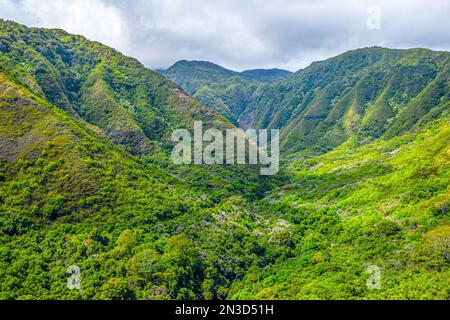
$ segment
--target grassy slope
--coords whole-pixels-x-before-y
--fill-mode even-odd
[[[109,68],[112,73],[120,72],[120,66],[112,68],[112,62],[96,64],[79,88],[75,97],[64,105],[56,98],[54,106],[47,90],[59,90],[56,85],[43,82],[32,65],[24,70],[21,63],[13,62],[21,56],[2,47],[0,78],[0,257],[1,270],[0,295],[3,299],[51,298],[192,298],[225,297],[231,281],[242,274],[256,256],[245,257],[245,249],[262,246],[250,237],[256,219],[248,209],[248,200],[262,195],[268,184],[260,182],[258,168],[206,167],[193,168],[172,166],[167,155],[156,150],[145,156],[132,156],[136,136],[130,137],[130,144],[117,143],[107,126],[116,134],[132,126],[143,132],[145,127],[113,97],[116,88],[109,78],[104,79],[103,68]],[[167,98],[175,105],[160,105],[164,114],[180,117],[189,114],[183,121],[200,118],[217,127],[230,125],[212,112],[202,113],[205,108],[187,96],[173,84],[157,76],[156,81],[160,89],[147,93],[153,97],[176,92]],[[61,32],[24,28],[31,42],[45,35],[48,42],[57,39],[59,34],[106,50],[103,46]],[[82,292],[66,290],[67,266],[75,263],[83,269]],[[135,79],[143,73],[153,74],[146,69],[126,67],[121,76]],[[23,27],[13,24],[13,31],[0,39],[15,39],[15,32]],[[103,103],[114,115],[113,119],[102,117]],[[159,262],[149,271],[147,262],[157,258]],[[84,104],[92,112],[79,112]],[[156,101],[148,96],[144,100],[148,103]],[[57,72],[47,78],[58,79]],[[232,212],[236,205],[242,213]],[[60,94],[70,86],[63,85]],[[85,65],[78,61],[80,69]],[[91,57],[92,51],[85,54]]]
[[[246,168],[234,170],[203,168],[196,168],[195,178],[202,177],[202,181],[194,181],[184,168],[172,167],[164,154],[160,154],[157,161],[131,155],[78,120],[40,98],[4,74],[0,72],[0,266],[0,297],[4,299],[30,299],[93,298],[124,299],[197,298],[225,297],[231,281],[242,276],[249,265],[259,258],[256,254],[248,255],[248,251],[261,251],[262,244],[252,237],[252,232],[263,219],[252,214],[246,195],[250,192],[250,198],[259,193],[260,181],[252,182],[252,173]],[[82,269],[82,292],[67,290],[67,268],[74,263]],[[207,190],[200,189],[200,184],[211,185]],[[226,176],[228,187],[221,185]]]
[[[402,132],[414,129],[418,123],[426,122],[432,117],[436,117],[444,108],[445,103],[449,101],[449,63],[450,55],[446,52],[435,52],[423,49],[395,50],[380,48],[367,48],[348,52],[322,62],[313,63],[310,67],[299,71],[285,81],[265,88],[247,108],[247,113],[252,115],[254,127],[265,127],[282,128],[283,148],[289,154],[301,151],[304,155],[324,153],[333,149],[355,135],[364,143],[382,136],[393,137]],[[427,120],[421,121],[424,116]]]
[[[381,139],[361,147],[350,141],[338,148],[322,156],[291,164],[290,168],[292,184],[272,196],[260,210],[271,212],[274,216],[285,219],[290,225],[285,231],[285,242],[292,245],[292,254],[264,270],[257,267],[250,271],[244,281],[234,285],[232,298],[297,299],[351,299],[372,298],[395,299],[449,299],[449,254],[448,249],[450,237],[449,219],[450,197],[450,117],[446,115],[428,125],[420,133],[403,135],[387,141]],[[367,290],[367,265],[377,265],[381,270],[381,290]]]
[[[275,176],[280,181],[260,180],[257,169],[201,166],[173,166],[164,153],[156,149],[143,157],[140,141],[160,141],[150,124],[154,113],[160,115],[162,134],[170,133],[169,126],[178,126],[176,115],[189,115],[188,122],[198,116],[218,125],[229,125],[213,112],[199,112],[203,107],[183,94],[176,86],[104,46],[58,31],[30,29],[12,24],[12,32],[1,30],[0,81],[0,278],[0,297],[5,299],[68,298],[150,299],[175,298],[448,298],[449,133],[447,87],[434,84],[445,83],[446,73],[420,80],[410,79],[412,85],[395,87],[402,82],[392,81],[386,88],[370,83],[371,77],[357,78],[351,94],[337,104],[329,116],[339,117],[345,109],[350,139],[337,149],[318,157],[292,163],[288,169],[292,182],[258,200],[276,183],[286,183],[281,176]],[[406,88],[420,93],[407,105],[421,123],[416,132],[399,136],[386,134],[376,141],[372,135],[362,143],[352,126],[362,102],[377,98],[367,117],[375,120],[387,110],[386,97],[396,91],[400,97]],[[382,270],[382,291],[367,291],[365,264],[377,264]],[[74,263],[82,268],[82,292],[67,290],[67,267]],[[433,101],[434,109],[423,117],[420,101]],[[354,71],[347,65],[327,62],[327,69]],[[329,83],[334,74],[329,70],[317,83]],[[367,63],[367,56],[357,56],[361,63]],[[325,94],[315,102],[330,99]],[[439,56],[429,64],[441,63]],[[281,102],[287,95],[277,95]]]
[[[288,71],[276,69],[265,70],[261,69],[253,70],[248,70],[241,73],[226,69],[218,65],[209,62],[199,61],[179,61],[171,67],[163,72],[163,75],[177,83],[191,95],[211,108],[218,111],[229,119],[233,124],[238,125],[242,113],[245,109],[247,105],[251,103],[259,88],[265,83],[277,82],[286,79],[292,74]]]
[[[150,154],[152,147],[163,147],[169,140],[173,129],[182,126],[191,126],[193,120],[203,120],[207,125],[220,128],[231,127],[230,123],[225,119],[187,95],[176,85],[155,72],[147,69],[135,59],[124,56],[115,50],[80,36],[71,35],[61,30],[28,28],[12,22],[0,21],[0,67],[22,84],[49,102],[99,128],[114,142],[127,147],[132,153]]]

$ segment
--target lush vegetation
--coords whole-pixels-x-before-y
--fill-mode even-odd
[[[449,107],[445,104],[450,100],[450,83],[449,78],[450,56],[449,52],[435,52],[425,49],[396,50],[374,47],[350,51],[328,60],[314,63],[310,66],[293,74],[280,73],[276,70],[264,70],[269,74],[273,73],[276,77],[257,78],[251,79],[243,75],[247,72],[238,73],[208,62],[194,61],[181,61],[162,73],[177,83],[191,95],[197,98],[206,105],[222,113],[234,124],[244,128],[282,128],[282,144],[285,155],[300,154],[304,156],[323,154],[337,147],[353,136],[357,136],[359,141],[364,144],[380,137],[389,139],[406,131],[414,130],[439,115]],[[248,72],[258,74],[258,70]]]
[[[448,299],[450,287],[449,259],[450,231],[449,220],[450,202],[450,118],[447,111],[446,116],[427,126],[421,133],[404,135],[388,141],[381,140],[362,146],[354,141],[349,141],[338,148],[324,155],[303,161],[291,163],[289,168],[292,184],[284,186],[259,203],[258,211],[275,219],[284,219],[281,241],[289,250],[285,256],[266,268],[253,266],[244,279],[233,286],[231,298],[292,299],[360,299],[364,298],[403,299]],[[380,290],[368,290],[366,284],[370,264],[381,269]]]
[[[189,61],[183,60],[176,63],[168,69],[160,72],[169,79],[179,84],[187,93],[228,118],[233,124],[238,125],[245,126],[246,118],[241,118],[247,105],[249,105],[258,94],[261,87],[266,83],[273,83],[278,82],[287,78],[292,74],[289,71],[277,69],[258,69],[239,72],[233,71],[212,63],[204,61]]]
[[[319,154],[329,151],[356,135],[360,143],[365,144],[379,137],[389,139],[404,132],[414,130],[449,109],[447,104],[450,99],[450,83],[449,78],[450,56],[449,52],[434,52],[426,49],[394,50],[375,47],[351,51],[325,61],[313,63],[310,67],[297,72],[286,81],[270,86],[266,86],[247,108],[246,113],[250,114],[253,127],[264,127],[283,128],[283,148],[286,153],[300,153],[304,155]]]
[[[157,73],[143,67],[137,60],[124,56],[115,50],[95,42],[89,41],[83,37],[70,35],[61,30],[35,29],[9,22],[0,22],[0,58],[1,68],[23,86],[52,104],[98,128],[115,143],[122,145],[135,154],[149,154],[152,147],[160,148],[170,140],[170,134],[174,128],[190,126],[194,119],[202,120],[208,125],[223,128],[232,126],[225,119],[188,96],[180,88]]]
[[[112,49],[60,30],[33,29],[10,22],[0,22],[0,299],[7,299],[302,299],[400,299],[404,298],[449,299],[450,132],[448,54],[423,50],[401,51],[374,48],[355,52],[313,65],[283,82],[260,84],[274,79],[266,73],[251,72],[245,76],[218,68],[218,74],[205,70],[200,86],[215,91],[214,85],[228,77],[221,74],[230,72],[237,89],[255,86],[251,100],[230,111],[235,119],[239,112],[251,111],[254,125],[269,109],[274,122],[286,113],[273,108],[276,100],[285,109],[294,92],[304,92],[299,104],[313,108],[304,99],[317,99],[327,85],[338,85],[343,78],[354,81],[341,94],[349,97],[332,99],[333,110],[346,110],[357,105],[345,101],[363,101],[369,111],[355,114],[355,121],[344,137],[335,126],[348,120],[348,114],[331,111],[338,121],[322,129],[335,140],[312,140],[308,148],[302,148],[302,141],[286,138],[303,131],[290,118],[280,123],[285,129],[285,149],[289,157],[278,176],[260,177],[258,168],[250,166],[175,166],[169,159],[171,130],[201,118],[207,126],[224,128],[233,126],[225,118],[188,96],[180,87]],[[381,271],[381,289],[369,290],[366,285],[368,265],[377,265]],[[73,264],[81,268],[81,290],[67,288],[68,268]],[[365,82],[377,67],[389,79],[389,89],[380,88],[384,81]],[[380,105],[392,107],[394,102],[396,107],[387,117]],[[381,125],[374,132],[372,120],[376,113]],[[400,63],[412,74],[398,72]],[[380,62],[387,59],[392,63],[392,70]],[[260,109],[254,109],[256,97],[261,102]]]

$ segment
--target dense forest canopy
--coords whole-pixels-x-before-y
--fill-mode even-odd
[[[141,63],[101,44],[59,30],[31,28],[0,19],[0,299],[449,299],[450,187],[450,92],[449,53],[422,49],[402,50],[368,48],[352,51],[291,74],[280,70],[256,70],[238,73],[210,63],[182,61],[160,75],[144,67]],[[236,127],[281,128],[283,165],[276,176],[260,176],[257,166],[174,165],[170,158],[172,130],[190,126],[196,120],[202,120],[206,127],[223,129]],[[80,288],[67,288],[70,266],[77,266],[81,273]],[[367,286],[371,265],[381,270],[380,287],[374,289]]]

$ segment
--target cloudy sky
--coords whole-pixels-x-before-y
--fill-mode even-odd
[[[295,71],[317,60],[321,60],[351,49],[376,45],[394,48],[425,47],[438,50],[450,50],[450,0],[247,0],[26,0],[0,0],[0,18],[12,20],[31,26],[55,28],[62,28],[69,32],[83,35],[90,39],[99,41],[115,48],[127,55],[135,57],[147,66],[153,68],[166,68],[180,59],[197,60],[208,60],[236,70],[279,67]]]

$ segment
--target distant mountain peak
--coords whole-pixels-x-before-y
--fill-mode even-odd
[[[226,68],[213,62],[201,60],[187,60],[183,59],[178,61],[170,67],[162,72],[167,74],[188,71],[199,71],[199,70],[211,72],[218,72],[225,76],[231,77],[236,76],[245,78],[247,80],[251,80],[263,82],[272,82],[286,79],[286,78],[292,74],[292,72],[285,70],[277,68],[263,69],[251,69],[240,72]]]
[[[284,80],[289,77],[293,73],[289,71],[281,69],[275,68],[271,68],[273,69],[258,69],[246,70],[240,73],[242,75],[248,79],[264,82],[273,82],[277,81]]]

